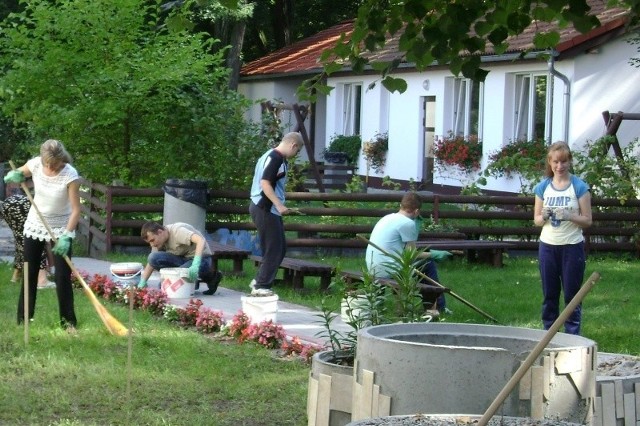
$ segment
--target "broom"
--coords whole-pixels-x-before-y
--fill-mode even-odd
[[[100,318],[108,330],[113,335],[124,336],[128,334],[128,329],[109,313],[106,309],[100,302],[92,291],[67,255],[64,255],[63,257],[81,284],[83,289],[89,300],[97,312]],[[55,236],[48,223],[36,205],[28,188],[24,182],[21,182],[21,187],[30,201],[41,221],[44,225],[52,239],[52,241],[55,245],[56,240]],[[10,166],[13,170],[17,170],[13,162],[9,161]]]

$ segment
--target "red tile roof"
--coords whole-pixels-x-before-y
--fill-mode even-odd
[[[347,37],[353,32],[353,20],[342,23],[320,32],[314,35],[273,52],[263,57],[253,61],[243,66],[241,70],[241,76],[247,76],[269,74],[284,74],[318,72],[323,66],[318,62],[323,51],[334,46],[337,42],[343,32]]]
[[[322,68],[319,60],[323,51],[335,45],[343,33],[347,37],[353,32],[353,20],[342,23],[320,32],[315,35],[278,50],[242,66],[240,74],[242,79],[254,77],[271,77],[312,74],[320,72]],[[626,23],[627,10],[619,8],[607,9],[604,0],[588,0],[591,7],[591,13],[596,15],[601,22],[601,26],[585,34],[580,33],[571,26],[560,30],[560,42],[555,49],[561,54],[579,45],[586,43],[610,32],[623,29]],[[547,23],[534,23],[521,34],[508,40],[509,46],[507,53],[516,53],[534,50],[533,37],[536,32],[543,32],[555,28],[555,24]],[[384,48],[366,55],[371,61],[389,61],[402,55],[398,50],[398,34],[388,40]],[[485,55],[493,54],[492,47],[488,45]]]

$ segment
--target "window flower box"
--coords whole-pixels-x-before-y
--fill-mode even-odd
[[[457,167],[461,172],[469,173],[480,169],[482,154],[482,142],[478,139],[477,135],[461,136],[456,136],[451,131],[448,135],[435,142],[434,147],[434,155],[438,164],[443,168],[452,167]]]

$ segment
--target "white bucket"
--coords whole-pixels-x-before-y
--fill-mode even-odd
[[[357,296],[347,296],[342,299],[341,306],[341,318],[343,322],[347,323],[352,320],[357,321],[362,313],[363,309],[367,309],[368,305],[368,301],[365,295],[359,295]]]
[[[142,263],[115,263],[109,266],[113,282],[120,286],[127,287],[138,284],[140,280],[143,267]]]
[[[193,294],[196,284],[188,279],[188,268],[163,268],[159,270],[161,277],[161,289],[166,293],[168,298],[188,298]]]
[[[276,322],[278,306],[277,305],[279,298],[277,295],[259,297],[255,296],[241,296],[242,306],[242,310],[249,318],[252,324],[258,324],[266,320],[271,320],[275,323]]]

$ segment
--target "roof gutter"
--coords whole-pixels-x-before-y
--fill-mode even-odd
[[[569,128],[570,96],[570,81],[568,77],[555,69],[555,58],[560,54],[555,50],[551,50],[548,59],[548,70],[551,77],[549,84],[550,101],[549,101],[547,110],[548,118],[548,130],[546,139],[548,143],[551,143],[553,122],[553,113],[554,77],[559,78],[564,83],[563,104],[563,117],[562,122],[564,127],[563,130],[563,141],[569,143]]]

